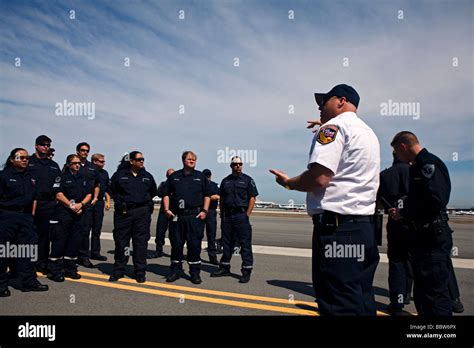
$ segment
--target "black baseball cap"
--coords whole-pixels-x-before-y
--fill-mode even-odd
[[[315,98],[316,102],[319,106],[323,106],[325,102],[334,96],[340,97],[344,97],[350,102],[357,108],[360,100],[359,94],[357,92],[354,88],[348,85],[344,84],[340,84],[335,86],[327,93],[314,93]]]
[[[207,169],[205,169],[201,172],[208,178],[211,177],[212,173],[211,170]]]

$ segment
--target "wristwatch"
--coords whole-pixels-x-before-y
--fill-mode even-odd
[[[208,210],[204,209],[201,209],[201,212],[204,212],[206,215],[208,212]]]

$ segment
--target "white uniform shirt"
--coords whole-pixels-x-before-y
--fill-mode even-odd
[[[377,190],[379,185],[380,161],[380,147],[377,137],[370,127],[366,124],[353,112],[344,112],[322,125],[314,137],[310,152],[308,169],[311,163],[318,163],[335,173],[328,186],[324,189],[317,189],[307,194],[307,207],[309,216],[326,210],[345,215],[374,215]]]

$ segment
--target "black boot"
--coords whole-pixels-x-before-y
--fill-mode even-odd
[[[220,268],[215,272],[211,274],[211,277],[220,277],[229,276],[231,275],[230,270],[229,268],[222,267],[218,267]]]
[[[239,283],[248,283],[250,281],[251,273],[251,269],[242,269],[242,275],[239,281]]]

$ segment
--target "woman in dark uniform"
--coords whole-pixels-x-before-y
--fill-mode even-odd
[[[29,245],[30,255],[18,255],[11,261],[16,262],[17,271],[22,283],[22,291],[47,291],[49,286],[41,284],[37,279],[35,270],[31,259],[37,257],[37,240],[36,235],[33,229],[33,218],[36,201],[36,195],[35,182],[30,173],[26,171],[29,161],[28,152],[22,148],[15,148],[11,152],[4,166],[4,170],[0,172],[0,245],[4,246],[2,250],[10,250],[21,245],[23,251],[25,245]],[[7,255],[0,255],[0,297],[5,297],[10,296],[10,292],[8,288],[8,280],[6,272],[8,261]]]
[[[124,276],[125,272],[125,265],[128,263],[130,239],[132,239],[133,249],[133,260],[135,271],[135,278],[138,283],[142,283],[146,281],[146,257],[148,241],[150,237],[150,231],[151,215],[153,211],[153,203],[152,198],[158,195],[157,186],[153,176],[144,169],[144,158],[141,152],[134,151],[124,157],[119,165],[116,173],[112,176],[110,188],[112,197],[114,200],[114,228],[113,233],[115,244],[115,260],[113,272],[108,281],[116,281]]]
[[[74,279],[80,279],[81,277],[77,272],[77,262],[83,225],[83,208],[91,199],[92,188],[90,182],[79,171],[81,164],[80,158],[76,155],[72,154],[67,157],[61,176],[57,178],[53,186],[53,190],[57,203],[55,207],[54,216],[50,223],[51,250],[49,261],[50,279],[59,282],[64,281],[64,277],[68,277]]]

